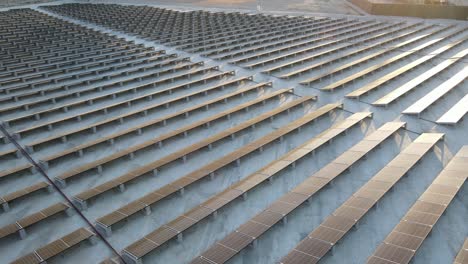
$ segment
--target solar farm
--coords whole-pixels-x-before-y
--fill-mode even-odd
[[[324,263],[413,264],[468,263],[468,111],[468,21],[409,18],[346,14],[259,12],[254,10],[130,3],[86,3],[68,1],[0,9],[0,263],[74,263],[134,264],[151,263],[231,264],[270,263],[293,264]]]

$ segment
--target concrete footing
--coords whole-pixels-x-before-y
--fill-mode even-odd
[[[23,240],[27,237],[27,233],[25,229],[23,229],[25,228],[21,229],[17,232],[19,232],[20,239]]]
[[[96,223],[95,227],[98,232],[105,237],[109,237],[112,236],[112,231],[111,227],[109,227],[105,226],[98,222],[99,223]]]
[[[10,209],[8,202],[4,202],[3,204],[2,202],[2,208],[4,212],[8,212]]]
[[[143,214],[146,216],[150,215],[152,212],[151,208],[150,206],[146,206],[143,210]]]
[[[131,255],[124,251],[122,254],[122,257],[125,263],[128,264],[143,264],[142,259],[139,259]]]
[[[87,201],[79,200],[80,199],[75,199],[74,198],[73,203],[80,211],[84,211],[88,209]]]

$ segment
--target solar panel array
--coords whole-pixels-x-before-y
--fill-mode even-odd
[[[399,188],[409,188],[412,199],[402,201],[401,216],[390,220],[390,225],[360,258],[370,263],[407,263],[428,251],[419,250],[425,243],[438,239],[427,235],[450,213],[466,201],[464,183],[468,176],[468,142],[463,138],[467,125],[462,119],[468,111],[466,78],[467,28],[465,24],[430,21],[345,17],[312,17],[200,11],[182,11],[146,6],[103,4],[63,4],[31,9],[16,9],[0,12],[0,117],[2,130],[0,148],[0,262],[11,263],[153,263],[170,259],[175,263],[226,263],[249,251],[254,252],[277,231],[279,222],[295,237],[289,240],[289,246],[276,253],[274,261],[281,263],[325,263],[332,253],[340,250],[339,241],[349,244],[353,231],[366,233],[365,219],[383,214],[377,209],[399,194]],[[301,231],[293,224],[298,215],[321,203],[327,193],[333,199],[326,202],[328,209],[313,218],[315,222],[301,222]],[[458,236],[452,241],[458,248],[447,262],[466,263],[466,241],[463,247]],[[467,220],[467,210],[452,214],[459,223]],[[400,187],[409,184],[406,178],[419,178],[418,186]],[[434,181],[424,186],[424,179]]]
[[[373,20],[317,18],[288,17],[275,17],[260,15],[252,15],[248,16],[236,13],[210,13],[205,11],[185,12],[148,7],[137,7],[113,5],[92,5],[70,4],[71,5],[47,7],[48,10],[124,32],[189,52],[196,52],[203,56],[225,61],[250,69],[258,69],[279,78],[293,79],[302,84],[327,91],[347,88],[346,98],[360,99],[384,86],[390,86],[392,90],[370,103],[375,106],[387,107],[426,82],[437,78],[441,71],[455,70],[461,77],[448,81],[448,85],[455,87],[463,84],[466,77],[465,71],[467,50],[465,44],[467,27],[441,26],[427,25],[423,23],[386,22]],[[457,124],[466,113],[466,98],[463,98],[435,122],[442,124]],[[415,75],[408,83],[400,85],[395,79],[429,63],[433,66],[422,74]],[[420,57],[416,60],[406,64],[405,60],[416,54]],[[356,72],[353,68],[363,64],[369,66]],[[337,57],[322,59],[331,54],[341,54]],[[359,88],[352,91],[347,91],[358,83]],[[321,74],[316,73],[323,68],[330,69]],[[414,114],[414,112],[403,111],[404,114]],[[420,114],[424,109],[418,109],[416,114]]]

